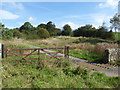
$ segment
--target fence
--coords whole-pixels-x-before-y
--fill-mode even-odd
[[[66,46],[62,48],[41,48],[25,49],[4,49],[4,53],[3,57],[7,60],[4,61],[9,61],[13,63],[13,65],[28,64],[32,63],[36,63],[40,64],[41,60],[44,61],[49,61],[47,62],[51,61],[50,62],[52,61],[53,62],[58,60],[62,58],[69,58],[69,47]],[[56,51],[51,51],[51,50],[55,50]]]

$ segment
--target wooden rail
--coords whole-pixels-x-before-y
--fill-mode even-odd
[[[4,61],[15,62],[20,62],[16,64],[13,65],[29,64],[32,63],[38,63],[38,66],[41,62],[42,61],[57,61],[55,60],[47,60],[49,59],[53,59],[51,58],[56,59],[58,60],[63,57],[64,58],[69,58],[69,47],[65,46],[66,47],[52,48],[39,48],[25,49],[2,49],[5,51],[3,52],[4,54],[2,57],[6,58],[8,60],[4,60]],[[17,57],[18,58],[18,57],[21,59],[14,59],[14,60],[9,59],[10,58],[11,58],[12,56],[12,59],[14,58],[13,57]],[[63,54],[62,52],[62,56],[58,55],[60,52],[59,50],[62,50]],[[31,56],[35,56],[35,55],[38,57],[34,58],[32,57],[31,59]],[[21,63],[22,61],[26,61],[25,63]],[[58,50],[56,51],[51,51],[49,50]],[[36,62],[31,61],[31,60],[35,60]],[[42,56],[45,55],[45,57]]]

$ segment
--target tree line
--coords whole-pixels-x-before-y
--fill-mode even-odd
[[[77,37],[81,36],[86,37],[96,37],[104,39],[114,39],[114,36],[112,30],[108,31],[108,30],[105,26],[101,26],[97,29],[91,25],[87,24],[89,25],[82,26],[75,30],[72,30],[71,26],[67,24],[63,26],[63,28],[62,29],[58,28],[56,28],[55,24],[51,21],[50,21],[46,24],[42,24],[44,23],[39,24],[37,27],[33,27],[33,26],[30,22],[26,22],[21,26],[18,28],[11,29],[5,28],[5,25],[1,23],[0,24],[0,30],[1,30],[0,34],[2,35],[2,39],[7,39],[18,38],[33,39],[37,39],[48,38],[52,36],[72,36]]]

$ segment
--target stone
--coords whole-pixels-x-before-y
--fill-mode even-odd
[[[120,48],[108,48],[105,50],[104,57],[104,61],[102,62],[107,63],[113,63],[117,61],[118,60],[120,60]]]

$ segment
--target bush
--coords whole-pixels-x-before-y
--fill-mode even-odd
[[[37,33],[40,39],[41,38],[49,38],[50,36],[49,32],[45,29],[41,28],[37,28]]]
[[[54,62],[54,65],[57,67],[68,67],[72,65],[72,61],[71,63],[68,59],[61,59],[56,62]]]
[[[94,45],[92,45],[89,43],[80,43],[78,44],[71,44],[68,46],[72,49],[80,49],[84,50],[93,51],[94,49]]]
[[[114,44],[110,43],[112,44],[108,43],[97,43],[95,46],[94,51],[98,54],[102,56],[103,56],[105,49],[110,48],[118,48],[118,44]]]

